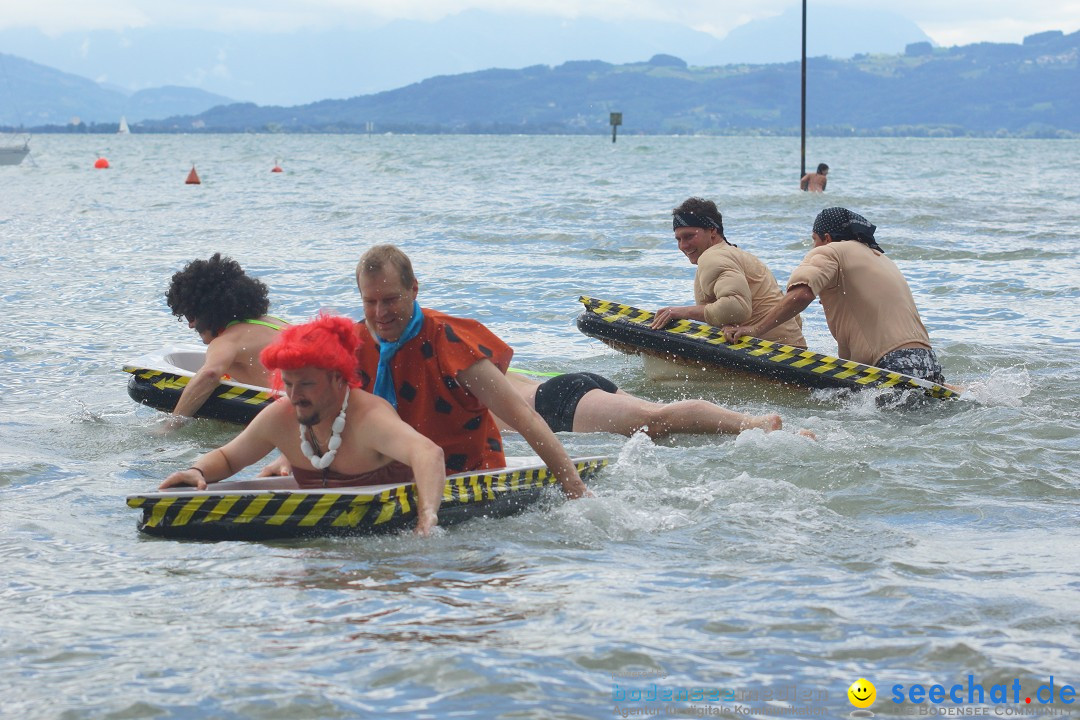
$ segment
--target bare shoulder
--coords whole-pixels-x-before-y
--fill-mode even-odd
[[[362,390],[353,389],[350,395],[348,411],[348,419],[345,432],[352,438],[356,446],[368,447],[373,449],[388,436],[399,436],[410,433],[413,429],[401,419],[392,405],[384,399]]]
[[[403,423],[392,405],[381,397],[354,387],[350,392],[348,414],[357,420],[358,425],[367,422],[384,422],[388,419]]]
[[[243,325],[234,325],[227,327],[210,342],[207,349],[216,348],[234,350],[240,348],[243,344],[244,340],[249,334]]]
[[[256,425],[266,427],[279,426],[283,424],[295,423],[295,413],[292,404],[287,397],[280,397],[256,415],[248,427]]]

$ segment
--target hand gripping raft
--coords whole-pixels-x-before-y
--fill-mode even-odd
[[[744,336],[734,343],[727,343],[720,328],[691,320],[677,320],[661,331],[649,328],[655,313],[626,305],[583,296],[579,298],[586,310],[577,318],[577,326],[582,333],[601,340],[615,349],[632,354],[647,354],[679,362],[689,361],[727,370],[735,370],[810,388],[885,388],[922,390],[927,396],[942,399],[959,397],[958,393],[942,385],[888,370],[858,363],[775,342]]]
[[[322,535],[365,535],[411,528],[416,522],[415,484],[411,483],[325,489],[299,489],[292,477],[221,481],[201,491],[188,488],[148,492],[128,496],[126,505],[143,513],[137,527],[143,533],[166,538],[216,540],[260,540]],[[438,516],[441,527],[477,517],[501,517],[515,513],[540,499],[547,488],[559,486],[557,478],[534,458],[508,458],[509,467],[448,476]],[[605,457],[587,457],[572,460],[582,480],[590,480],[610,461]]]
[[[173,411],[184,389],[202,365],[205,357],[205,349],[200,347],[172,346],[140,357],[122,367],[123,371],[131,374],[128,383],[128,394],[135,401],[167,413]],[[195,417],[221,420],[246,425],[265,407],[279,396],[267,388],[238,383],[225,379],[214,390],[212,394],[196,412]]]

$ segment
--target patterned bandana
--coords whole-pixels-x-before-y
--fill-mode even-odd
[[[723,227],[714,220],[710,218],[690,212],[673,212],[673,231],[683,227],[694,227],[706,229],[714,229],[723,235]]]
[[[830,235],[833,241],[855,240],[877,251],[884,253],[883,249],[878,245],[874,238],[876,226],[872,224],[864,217],[845,208],[833,207],[822,210],[815,219],[813,226],[813,232],[823,237],[826,233]]]

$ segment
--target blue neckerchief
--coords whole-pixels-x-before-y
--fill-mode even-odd
[[[418,335],[423,323],[423,316],[418,302],[414,300],[412,317],[398,341],[390,342],[379,338],[379,358],[375,381],[372,394],[385,398],[396,410],[398,406],[390,365],[394,356],[401,346]]]

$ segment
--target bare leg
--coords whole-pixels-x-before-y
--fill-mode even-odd
[[[629,436],[644,427],[651,438],[660,438],[673,433],[707,434],[738,433],[746,429],[761,428],[767,432],[782,429],[781,417],[775,414],[752,416],[729,410],[703,400],[689,400],[668,404],[654,403],[620,391],[614,394],[599,390],[592,390],[583,396],[576,409],[573,431],[578,432],[611,432]]]

